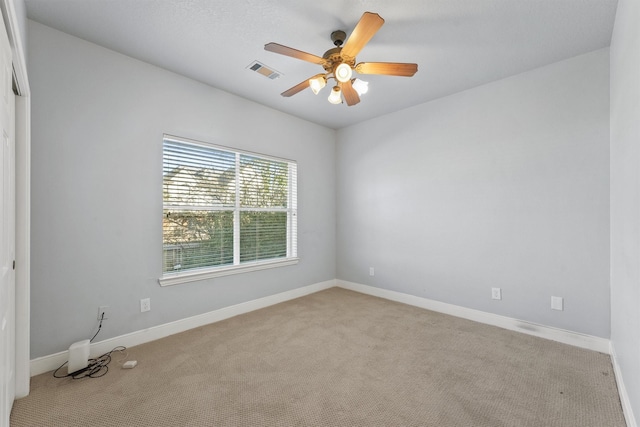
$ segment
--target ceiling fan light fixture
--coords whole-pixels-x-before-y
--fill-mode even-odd
[[[316,95],[327,84],[327,80],[332,79],[336,80],[337,85],[332,89],[328,99],[332,104],[339,104],[344,101],[348,106],[356,106],[360,101],[360,95],[366,93],[368,89],[368,83],[351,77],[355,71],[360,75],[382,75],[412,77],[418,70],[418,65],[414,63],[382,62],[364,62],[356,63],[356,57],[362,49],[366,45],[382,26],[385,21],[379,14],[365,11],[347,39],[345,32],[341,30],[335,31],[330,36],[336,47],[328,50],[321,56],[315,55],[273,42],[264,45],[265,50],[322,66],[325,72],[311,77],[281,93],[285,97],[290,97],[310,87]]]
[[[309,79],[309,84],[313,92],[313,93],[317,95],[320,91],[321,89],[325,87],[327,81],[325,76],[323,75],[319,75]]]
[[[345,63],[341,63],[335,68],[335,72],[334,73],[336,78],[339,82],[344,83],[350,80],[352,76],[352,71],[351,67],[347,64]]]
[[[368,92],[368,82],[355,78],[352,82],[352,85],[354,89],[358,94],[360,96]]]
[[[331,92],[328,98],[328,101],[333,104],[341,104],[342,102],[342,93],[340,87],[336,85],[336,86],[333,87]]]

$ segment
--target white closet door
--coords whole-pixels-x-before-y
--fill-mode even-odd
[[[2,169],[0,173],[0,190],[1,194],[0,211],[0,382],[0,427],[9,427],[9,418],[15,395],[15,136],[14,132],[15,116],[15,102],[12,86],[12,54],[4,22],[0,18],[0,142],[2,146],[0,150],[0,165]]]

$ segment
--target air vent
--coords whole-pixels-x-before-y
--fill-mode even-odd
[[[283,74],[263,64],[258,61],[254,61],[247,67],[248,69],[256,72],[270,79],[276,79],[278,78]]]

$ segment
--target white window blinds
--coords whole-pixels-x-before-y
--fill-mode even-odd
[[[297,171],[296,162],[238,151],[174,137],[164,136],[163,147],[163,276],[195,271],[201,269],[214,270],[254,263],[263,263],[297,258]]]

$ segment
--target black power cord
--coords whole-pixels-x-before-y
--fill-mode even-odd
[[[122,352],[127,348],[123,346],[119,346],[106,353],[94,359],[88,359],[89,363],[87,367],[71,373],[62,376],[58,375],[58,371],[65,366],[69,362],[65,362],[53,372],[54,378],[62,378],[71,377],[72,379],[91,378],[98,378],[104,376],[108,371],[108,365],[111,361],[111,354],[117,351]]]
[[[68,361],[66,361],[58,368],[53,372],[54,378],[64,378],[71,377],[72,379],[91,378],[98,378],[104,376],[108,371],[108,365],[111,361],[111,354],[116,351],[123,352],[127,348],[123,346],[119,346],[106,353],[94,359],[89,359],[87,367],[81,369],[66,375],[59,376],[58,371],[66,365],[67,365]],[[93,341],[101,330],[102,325],[105,313],[103,311],[97,331],[89,342]]]
[[[102,325],[103,319],[104,321],[105,312],[103,312],[101,317],[100,320],[99,326],[97,331],[94,336],[90,339],[90,342],[92,342],[98,334],[100,332]]]

